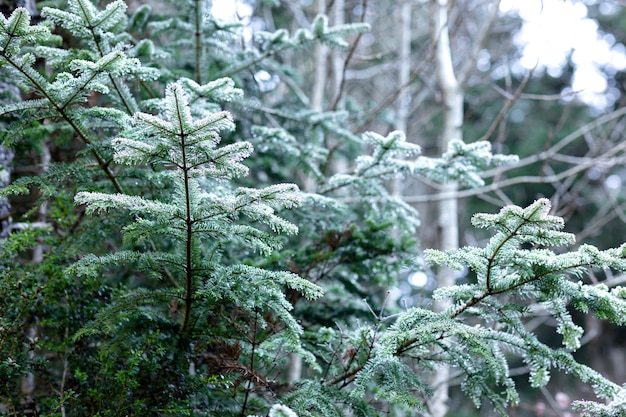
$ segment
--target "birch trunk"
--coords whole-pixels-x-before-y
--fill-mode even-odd
[[[412,27],[412,9],[410,1],[405,0],[402,5],[398,10],[400,14],[399,19],[401,23],[399,27],[400,33],[400,42],[398,80],[398,84],[401,89],[398,96],[398,101],[397,116],[395,122],[395,129],[406,132],[408,123],[410,103],[410,97],[408,85],[411,71],[411,49]]]
[[[11,166],[14,156],[14,152],[10,149],[0,146],[0,188],[6,187],[10,184],[11,174]],[[11,206],[8,198],[0,198],[0,240],[5,238],[10,234],[11,220]]]
[[[462,139],[463,109],[464,91],[458,80],[453,66],[448,25],[448,0],[433,0],[434,37],[436,44],[436,53],[435,57],[437,72],[437,77],[444,104],[444,127],[442,135],[439,141],[439,149],[442,153],[446,151],[449,143],[452,139]],[[440,246],[441,251],[457,249],[459,245],[458,218],[458,201],[455,197],[438,202],[438,227]],[[432,417],[443,417],[448,411],[450,368],[443,365],[438,371],[433,381],[434,394],[430,402],[429,407]],[[454,285],[454,271],[442,266],[437,275],[438,287]],[[450,307],[450,300],[435,302],[435,308],[440,311]],[[442,193],[453,193],[457,188],[457,183],[448,183],[443,188]]]
[[[341,88],[343,81],[345,60],[344,59],[343,54],[338,51],[332,51],[332,93],[328,96],[335,98],[339,98],[341,93]],[[334,25],[341,25],[345,23],[345,4],[344,0],[334,0],[333,5],[333,19],[332,21]],[[339,100],[336,109],[340,109],[343,107],[342,100]]]
[[[315,47],[313,63],[314,67],[314,81],[312,89],[311,102],[311,110],[322,111],[328,74],[328,48],[318,42]],[[299,380],[302,374],[302,358],[298,355],[292,352],[289,356],[287,371],[287,383],[291,384]],[[313,179],[308,176],[304,176],[302,183],[302,187],[303,191],[310,191],[314,189],[315,183]],[[327,10],[326,0],[317,0],[316,5],[316,10],[317,14],[326,14]]]
[[[412,9],[410,0],[405,0],[396,13],[399,13],[398,20],[400,21],[398,38],[400,42],[398,73],[398,84],[400,91],[398,95],[396,117],[394,121],[394,129],[407,133],[410,103],[410,98],[408,85],[411,71],[411,49],[412,27]],[[392,195],[399,198],[403,193],[402,187],[403,181],[399,179],[395,179],[392,184]]]
[[[312,95],[311,106],[312,110],[316,110],[321,111],[323,107],[323,101],[327,79],[328,67],[327,59],[328,55],[328,48],[324,45],[318,42],[315,47],[314,54],[314,81]],[[326,14],[326,0],[317,0],[317,7],[316,9],[318,14]]]

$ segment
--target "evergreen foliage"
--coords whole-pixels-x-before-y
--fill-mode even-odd
[[[489,143],[452,141],[442,158],[428,158],[400,132],[355,134],[349,130],[350,110],[317,111],[295,103],[307,101],[296,88],[287,99],[266,100],[263,83],[251,84],[248,71],[293,72],[278,57],[319,42],[338,48],[349,47],[349,36],[368,30],[363,23],[330,27],[325,16],[317,17],[309,30],[260,32],[248,48],[237,48],[243,28],[214,20],[201,1],[176,1],[176,13],[165,19],[145,4],[130,12],[122,0],[111,1],[103,8],[88,0],[73,0],[49,3],[42,10],[43,22],[34,24],[24,7],[0,19],[0,72],[23,92],[23,99],[2,106],[2,144],[21,150],[54,146],[64,155],[35,176],[16,180],[1,192],[5,196],[40,193],[22,228],[3,241],[0,275],[0,412],[13,416],[34,408],[43,415],[100,416],[149,415],[273,416],[372,416],[423,410],[432,391],[428,378],[442,364],[450,364],[476,407],[487,401],[503,416],[520,400],[508,367],[518,357],[528,366],[531,386],[544,387],[554,369],[568,372],[587,382],[607,405],[581,401],[577,406],[590,416],[616,416],[623,412],[623,390],[594,370],[575,361],[572,352],[579,348],[583,329],[572,319],[571,308],[620,324],[626,323],[626,290],[586,284],[581,277],[593,268],[626,271],[626,246],[602,251],[588,244],[565,252],[576,238],[563,230],[563,219],[550,215],[550,201],[541,198],[527,207],[507,206],[497,214],[475,214],[473,224],[494,233],[484,247],[467,247],[447,252],[425,251],[428,263],[470,269],[474,278],[470,283],[436,290],[434,297],[454,301],[446,311],[434,311],[427,305],[399,308],[380,295],[395,284],[402,271],[421,267],[412,235],[419,223],[415,210],[389,193],[387,181],[418,176],[480,187],[479,171],[514,161],[514,157],[492,154]],[[525,327],[533,312],[530,305],[539,305],[557,320],[563,346],[550,347]],[[40,381],[36,393],[20,394],[19,379],[33,374]],[[304,361],[304,372],[294,380],[289,372],[297,357]],[[49,207],[45,221],[34,221],[38,204]],[[43,249],[44,258],[30,263],[30,252]],[[37,328],[38,337],[27,337],[25,327]]]

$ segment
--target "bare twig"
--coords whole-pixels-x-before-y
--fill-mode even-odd
[[[337,91],[336,96],[330,108],[332,110],[336,109],[342,97],[345,86],[347,68],[355,52],[360,40],[362,36],[362,32],[359,32],[356,36],[349,49],[346,57],[344,62],[340,84]],[[364,23],[366,14],[367,6],[367,0],[362,0],[361,7],[361,13],[359,19],[360,23]]]
[[[493,134],[501,123],[504,118],[508,113],[510,109],[520,97],[523,91],[530,80],[534,71],[530,71],[524,78],[521,83],[512,96],[507,93],[508,96],[506,96],[507,100],[502,108],[492,123],[487,131],[482,137],[477,140],[481,141],[484,140],[488,140]]]

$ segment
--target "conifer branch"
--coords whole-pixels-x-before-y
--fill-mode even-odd
[[[15,69],[23,75],[35,88],[54,108],[60,116],[63,119],[70,125],[77,135],[84,143],[90,147],[90,151],[105,174],[112,184],[115,189],[118,193],[124,193],[123,188],[110,168],[105,160],[94,146],[93,142],[83,130],[80,122],[74,119],[67,110],[66,105],[59,103],[51,96],[47,90],[30,72],[25,70],[19,63],[6,54],[6,49],[0,51],[0,56]]]
[[[83,2],[77,2],[82,12],[82,16],[87,23],[87,29],[90,31],[92,39],[96,46],[100,57],[102,57],[106,54],[101,41],[101,36],[95,32],[95,30],[99,24],[94,25],[90,20],[90,15],[85,8]],[[127,113],[131,115],[139,109],[135,102],[129,102],[129,98],[133,99],[122,93],[122,88],[119,84],[117,79],[113,75],[109,74],[108,76]],[[117,11],[111,8],[109,15],[101,20],[100,24],[105,21],[110,17],[114,15]]]
[[[587,263],[575,263],[577,264],[566,265],[556,269],[535,274],[524,280],[521,280],[508,287],[497,289],[492,288],[487,290],[479,296],[475,296],[466,302],[451,313],[450,318],[457,318],[470,308],[475,306],[490,296],[494,296],[509,293],[534,282],[538,281],[547,276],[552,274],[561,272],[574,271],[582,267],[590,267],[594,265]]]
[[[327,18],[322,15],[318,15],[313,22],[311,31],[300,29],[294,36],[294,38],[282,43],[277,43],[278,46],[274,49],[269,49],[253,58],[221,73],[218,77],[231,77],[273,56],[281,53],[288,49],[297,48],[311,42],[318,41],[328,42],[339,47],[346,47],[345,41],[340,40],[339,36],[345,33],[354,32],[360,33],[369,30],[369,25],[365,24],[348,24],[330,28],[327,27]],[[281,34],[283,36],[284,30]]]
[[[346,74],[348,66],[353,56],[362,37],[362,33],[358,33],[355,40],[351,44],[343,64],[340,84],[337,90],[336,95],[330,107],[331,110],[336,110],[338,106],[343,95],[346,81]],[[360,7],[361,11],[360,13],[359,22],[363,24],[365,23],[365,17],[367,14],[367,0],[362,0]]]

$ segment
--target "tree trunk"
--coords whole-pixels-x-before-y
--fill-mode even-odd
[[[319,42],[315,45],[314,56],[314,67],[315,75],[312,93],[311,106],[312,110],[322,111],[323,106],[323,101],[325,93],[325,89],[327,80],[328,66],[327,58],[328,54],[328,48]],[[317,0],[317,14],[326,14],[326,0]]]
[[[11,176],[11,166],[14,156],[14,152],[10,149],[0,146],[0,188],[5,188],[10,184]],[[10,232],[11,220],[11,206],[8,198],[0,198],[0,241],[8,236]],[[0,86],[0,90],[2,90],[3,86]]]
[[[341,109],[343,106],[341,98],[341,89],[343,82],[345,60],[344,59],[343,54],[338,51],[332,51],[332,93],[328,96],[338,101],[335,110]],[[344,0],[333,0],[333,18],[332,23],[335,25],[341,25],[345,23],[345,4]]]
[[[400,88],[397,100],[397,105],[396,116],[394,120],[394,129],[407,133],[410,104],[410,98],[408,85],[411,71],[411,57],[412,19],[412,9],[410,0],[405,0],[397,10],[398,15],[396,20],[400,21],[398,37],[400,41],[399,50],[398,75],[398,88]],[[399,179],[394,179],[391,185],[392,188],[391,193],[394,197],[401,197],[403,194],[403,181]]]
[[[462,139],[463,111],[464,92],[456,76],[452,60],[448,24],[448,0],[433,0],[434,37],[436,44],[436,53],[435,58],[437,70],[437,78],[441,91],[444,104],[444,129],[439,142],[439,149],[442,153],[447,151],[449,142],[453,139]],[[438,226],[440,249],[444,251],[459,248],[458,215],[458,201],[455,197],[439,202],[438,209]],[[450,368],[443,365],[438,371],[433,381],[434,393],[429,405],[432,417],[443,417],[448,411]],[[453,285],[455,280],[454,271],[446,267],[441,267],[437,275],[437,282],[439,287],[443,287]],[[443,300],[435,303],[435,309],[439,311],[449,308],[451,304],[449,300]],[[442,193],[454,192],[457,188],[457,184],[452,182],[443,186]]]
[[[313,64],[314,66],[314,81],[312,89],[311,109],[317,111],[322,111],[326,87],[328,70],[328,48],[324,45],[318,42],[315,47]],[[302,358],[293,352],[289,357],[287,372],[287,381],[290,385],[301,378],[302,370]],[[303,191],[312,191],[315,187],[315,181],[309,176],[304,176],[302,187]],[[318,14],[326,14],[327,10],[326,0],[317,0],[316,10]]]

